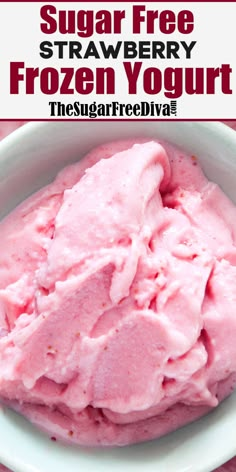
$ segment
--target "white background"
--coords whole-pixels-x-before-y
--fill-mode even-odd
[[[190,2],[176,3],[163,2],[141,3],[151,10],[160,10],[170,9],[177,13],[181,10],[188,9],[192,11],[195,17],[194,30],[191,34],[185,34],[175,33],[167,35],[161,34],[158,29],[158,22],[155,35],[145,34],[145,24],[141,35],[132,35],[131,27],[132,15],[132,3],[112,2],[99,3],[85,2],[62,2],[54,4],[58,10],[78,10],[83,9],[95,10],[105,9],[109,11],[126,9],[126,17],[122,24],[122,35],[96,34],[89,38],[81,38],[76,34],[62,35],[58,33],[47,35],[43,34],[40,29],[41,18],[40,11],[43,4],[53,4],[53,2],[41,3],[30,2],[10,3],[0,2],[0,39],[1,43],[0,66],[0,119],[50,119],[49,101],[61,101],[65,103],[72,103],[76,101],[87,103],[97,102],[108,103],[112,101],[135,103],[142,101],[154,101],[158,103],[167,103],[171,100],[164,96],[164,92],[157,95],[148,95],[144,93],[141,80],[139,84],[137,95],[128,95],[128,81],[125,75],[123,64],[122,49],[119,58],[115,60],[73,59],[52,57],[51,59],[42,59],[39,54],[39,44],[43,41],[53,41],[57,40],[72,41],[76,40],[86,44],[91,40],[96,42],[103,41],[109,44],[122,40],[131,41],[186,41],[189,45],[190,41],[198,41],[192,51],[192,60],[187,60],[183,51],[181,59],[162,60],[158,59],[143,59],[143,68],[154,66],[162,70],[168,67],[219,67],[223,64],[230,64],[232,68],[231,81],[232,95],[225,95],[219,90],[213,95],[188,95],[184,93],[181,97],[177,99],[179,119],[231,119],[236,118],[236,32],[235,24],[236,14],[236,2],[230,3],[226,2],[214,3],[209,2],[197,3]],[[19,61],[25,62],[26,67],[38,67],[42,69],[46,67],[76,67],[114,67],[116,72],[116,94],[108,96],[97,95],[93,93],[86,95],[62,95],[58,94],[50,95],[45,95],[40,91],[38,78],[36,81],[35,95],[25,95],[25,83],[21,83],[19,95],[10,95],[10,62]]]

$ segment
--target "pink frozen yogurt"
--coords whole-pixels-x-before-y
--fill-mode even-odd
[[[188,156],[166,144],[140,140],[138,145],[130,141],[111,143],[97,148],[77,164],[64,169],[53,183],[28,199],[0,223],[0,396],[2,403],[12,407],[48,433],[52,438],[85,445],[124,445],[159,437],[207,413],[232,391],[236,382],[236,246],[236,208],[217,186],[205,178],[194,156]]]

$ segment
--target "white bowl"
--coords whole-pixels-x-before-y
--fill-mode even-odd
[[[164,139],[197,156],[207,176],[219,184],[236,204],[236,133],[220,123],[168,122],[92,122],[63,122],[28,124],[15,132],[0,143],[0,217],[2,217],[32,192],[51,181],[58,171],[64,166],[79,159],[90,149],[103,142],[126,137],[145,136]],[[17,414],[5,409],[0,410],[0,461],[17,472],[78,472],[78,470],[89,472],[117,472],[121,470],[132,472],[174,472],[209,472],[236,454],[236,392],[207,416],[161,439],[129,447],[97,450],[66,446],[52,442]]]

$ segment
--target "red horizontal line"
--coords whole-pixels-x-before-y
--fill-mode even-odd
[[[36,119],[25,118],[23,119],[19,119],[13,118],[15,119],[8,118],[10,119],[6,119],[0,118],[0,122],[19,122],[23,121],[32,122],[59,122],[57,121],[64,122],[92,122],[98,121],[102,122],[117,121],[121,122],[124,121],[128,122],[132,121],[141,122],[147,122],[145,121],[152,122],[194,122],[216,122],[223,121],[227,122],[236,121],[236,117],[234,118],[217,118],[211,119],[213,118],[195,119],[156,119],[152,118],[148,119],[120,119],[116,118],[112,119],[99,118],[93,119],[89,118],[85,119],[43,119],[38,118]]]
[[[0,0],[0,3],[51,3],[49,4],[57,3],[63,3],[63,9],[66,3],[73,3],[82,4],[84,10],[86,3],[101,3],[101,0],[94,0],[83,2],[79,2],[76,0],[65,0],[62,2],[62,0],[55,0],[46,2],[42,2],[42,0],[23,0],[25,1],[19,0],[11,0],[3,1],[5,0]],[[228,3],[236,3],[236,0],[226,0],[228,1],[216,0],[182,0],[181,3],[221,3],[225,6]],[[136,1],[125,0],[119,1],[121,0],[114,0],[111,2],[111,0],[103,0],[103,3],[129,3],[129,4],[136,3],[147,3],[146,1],[142,0],[134,0]],[[159,0],[158,3],[167,3],[167,5],[178,2],[179,4],[179,0],[171,0],[170,2],[165,0]],[[148,0],[148,3],[157,3],[156,0]]]

